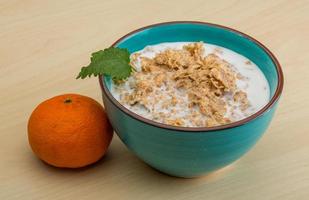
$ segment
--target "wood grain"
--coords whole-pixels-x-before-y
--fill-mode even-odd
[[[309,195],[309,62],[309,2],[304,0],[248,1],[224,0],[208,1],[202,0],[196,1],[132,0],[128,1],[118,0],[109,1],[103,0],[76,1],[72,0],[0,0],[0,155],[0,199],[41,199],[146,199],[150,200],[155,199],[270,199],[291,200],[308,199]],[[27,121],[31,112],[38,103],[47,98],[64,93],[73,92],[90,96],[101,102],[99,85],[97,79],[75,80],[80,67],[88,63],[90,53],[108,46],[119,37],[134,29],[154,23],[173,20],[200,20],[229,26],[249,34],[263,43],[272,50],[282,64],[286,81],[283,95],[278,110],[271,126],[256,147],[236,163],[227,168],[208,176],[196,179],[182,179],[165,176],[139,161],[115,136],[107,157],[95,165],[81,170],[62,170],[47,166],[34,157],[27,142]]]

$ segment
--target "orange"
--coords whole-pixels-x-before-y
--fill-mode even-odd
[[[65,94],[54,97],[43,102],[37,106],[31,115],[28,124],[28,137],[30,145],[34,153],[41,159],[47,163],[56,167],[73,168],[82,167],[93,163],[97,161],[105,154],[113,136],[112,128],[108,120],[105,112],[102,106],[94,100],[88,97],[76,94]]]

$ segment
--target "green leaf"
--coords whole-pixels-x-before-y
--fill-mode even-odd
[[[77,79],[79,78],[83,79],[87,77],[102,75],[108,75],[112,77],[113,79],[117,80],[121,80],[126,78],[129,77],[132,71],[132,68],[130,64],[130,54],[128,50],[126,49],[111,47],[106,49],[98,51],[99,52],[92,53],[91,62],[88,66],[82,67],[80,73],[78,74]]]

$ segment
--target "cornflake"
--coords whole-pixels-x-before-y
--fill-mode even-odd
[[[125,91],[121,94],[121,102],[130,106],[143,106],[149,113],[151,119],[170,125],[177,126],[211,127],[230,123],[232,120],[226,117],[227,109],[227,103],[224,95],[230,95],[236,103],[239,103],[241,110],[244,111],[250,106],[246,92],[237,89],[236,80],[244,77],[235,72],[229,63],[214,54],[209,54],[203,57],[204,51],[203,42],[199,43],[192,43],[188,45],[184,45],[182,50],[168,49],[155,55],[152,59],[144,57],[140,57],[140,54],[132,54],[131,64],[136,65],[138,59],[140,59],[141,71],[134,70],[133,75],[133,84],[131,84],[131,92]],[[190,108],[190,113],[183,113],[181,118],[175,117],[175,113],[180,112],[183,107]],[[158,111],[158,102],[162,102],[159,107],[166,110],[168,107],[171,112],[167,113],[162,111]]]

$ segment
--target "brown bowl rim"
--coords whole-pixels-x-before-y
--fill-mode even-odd
[[[103,76],[99,76],[99,80],[100,86],[102,91],[111,102],[118,108],[123,112],[133,118],[139,121],[158,128],[166,129],[175,131],[194,132],[198,132],[217,131],[237,127],[245,124],[253,120],[262,115],[275,105],[281,95],[283,88],[284,79],[283,74],[280,63],[271,51],[267,47],[257,40],[250,36],[244,33],[229,27],[212,23],[205,22],[199,21],[172,21],[166,22],[153,24],[131,31],[114,42],[111,46],[112,47],[116,45],[121,41],[130,36],[138,32],[142,31],[146,29],[163,25],[176,24],[198,24],[212,26],[228,30],[244,37],[250,40],[262,48],[268,55],[271,59],[275,65],[277,73],[278,78],[278,82],[277,87],[275,93],[269,102],[261,109],[257,112],[241,120],[227,124],[211,127],[182,127],[169,125],[157,122],[143,117],[133,112],[126,108],[117,101],[112,95],[103,81]]]

